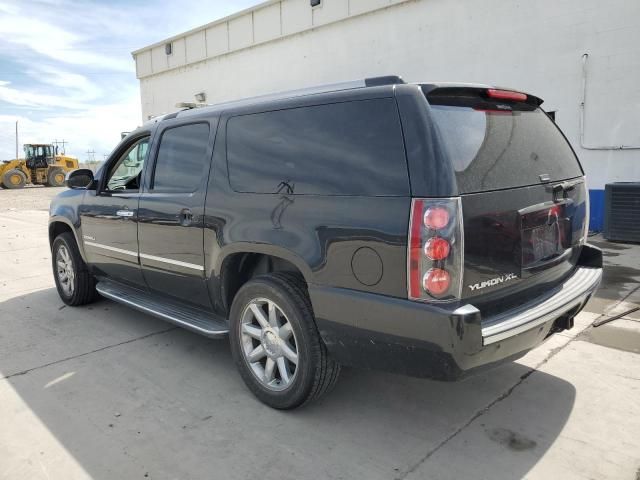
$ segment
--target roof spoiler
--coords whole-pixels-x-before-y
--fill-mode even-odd
[[[534,95],[523,92],[510,88],[488,86],[470,85],[461,85],[423,85],[422,87],[425,94],[430,97],[439,97],[470,96],[470,95],[483,97],[487,99],[523,102],[532,105],[539,106],[543,104],[544,100]]]

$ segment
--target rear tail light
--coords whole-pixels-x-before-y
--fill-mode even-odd
[[[442,206],[433,206],[426,209],[424,216],[424,223],[425,227],[437,230],[445,228],[449,224],[450,216],[448,209]]]
[[[515,101],[519,101],[526,102],[528,97],[525,93],[518,92],[507,90],[491,89],[487,89],[487,95],[491,98],[501,100]]]
[[[433,295],[443,295],[448,291],[451,285],[451,277],[447,270],[436,268],[432,268],[423,276],[423,289]]]
[[[426,241],[424,251],[425,255],[431,260],[443,260],[447,258],[450,252],[450,245],[448,241],[440,237],[431,237]]]
[[[408,297],[413,300],[426,301],[450,301],[460,298],[462,282],[463,250],[462,214],[460,198],[442,198],[440,199],[416,199],[412,200],[408,248]]]

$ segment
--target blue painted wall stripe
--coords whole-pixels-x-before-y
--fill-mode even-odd
[[[590,198],[590,230],[596,232],[601,232],[603,229],[605,210],[605,190],[589,190]]]

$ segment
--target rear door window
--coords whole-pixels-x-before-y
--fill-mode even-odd
[[[229,119],[227,130],[227,154],[230,182],[233,189],[240,192],[335,195],[388,196],[404,196],[410,193],[401,127],[395,101],[389,98],[330,104],[239,116]]]
[[[208,123],[197,123],[167,129],[162,135],[156,161],[152,186],[153,191],[170,192],[179,192],[188,193],[196,191],[201,183],[202,177],[209,162],[207,155],[210,129]]]
[[[443,151],[454,169],[460,193],[470,193],[540,184],[543,177],[552,181],[564,180],[582,175],[582,170],[567,141],[553,122],[541,109],[524,103],[509,105],[474,99],[429,98],[432,116]]]

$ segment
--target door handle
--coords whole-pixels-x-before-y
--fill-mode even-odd
[[[193,214],[191,210],[186,208],[182,210],[181,211],[179,215],[180,224],[183,226],[190,226],[193,220]]]
[[[134,216],[134,211],[132,211],[127,209],[125,210],[118,210],[116,213],[116,215],[120,217],[129,218]]]

